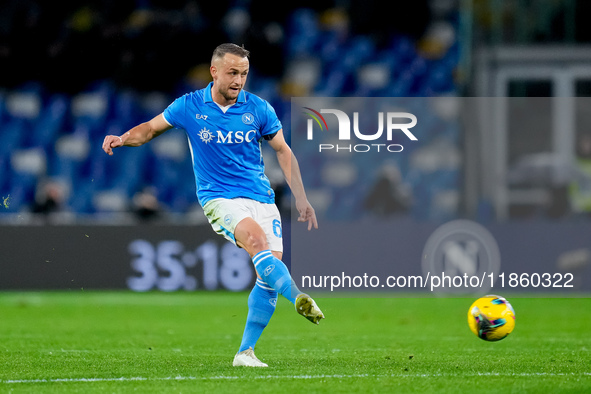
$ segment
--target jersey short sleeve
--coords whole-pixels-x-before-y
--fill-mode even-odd
[[[172,103],[164,110],[163,115],[167,123],[176,128],[184,129],[182,120],[185,118],[186,106],[187,95],[178,98]]]
[[[265,100],[264,111],[264,121],[261,125],[261,135],[263,136],[275,134],[282,129],[282,125],[276,114],[276,113],[272,106]]]

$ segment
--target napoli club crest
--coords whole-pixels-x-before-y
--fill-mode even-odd
[[[231,223],[233,218],[231,214],[227,214],[224,218],[224,220],[223,218],[225,224],[228,225]]]
[[[250,113],[246,113],[242,115],[242,121],[244,124],[249,125],[253,123],[254,121],[254,116]]]

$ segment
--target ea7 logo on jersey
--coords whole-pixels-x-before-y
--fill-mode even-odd
[[[206,120],[208,117],[208,115],[196,114],[196,119],[199,120]]]
[[[252,142],[256,135],[256,130],[250,130],[245,132],[243,131],[229,131],[224,136],[223,131],[217,130],[217,143],[236,144],[234,143]]]

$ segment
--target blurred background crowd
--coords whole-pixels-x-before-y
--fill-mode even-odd
[[[219,42],[240,42],[253,52],[252,65],[258,74],[267,77],[280,78],[284,73],[288,59],[318,47],[322,42],[340,46],[355,36],[363,35],[376,46],[383,48],[388,46],[394,33],[404,34],[414,39],[421,37],[430,21],[431,13],[426,1],[408,2],[392,11],[378,2],[358,1],[310,1],[298,2],[298,8],[289,3],[270,4],[263,1],[237,1],[225,0],[212,3],[192,0],[101,0],[77,2],[65,1],[58,6],[42,1],[4,1],[0,18],[0,59],[3,68],[0,83],[4,87],[13,88],[32,80],[40,81],[50,90],[75,93],[88,88],[89,83],[103,79],[110,79],[120,88],[128,87],[145,91],[157,90],[171,92],[184,79],[192,79],[192,73],[200,73],[195,67],[209,63],[212,48]]]
[[[349,167],[346,156],[322,166],[302,153],[300,160],[304,176],[313,174],[308,192],[321,213],[348,220],[374,216],[408,215],[421,220],[445,220],[460,216],[498,217],[508,203],[478,183],[482,174],[471,172],[486,141],[481,136],[474,141],[459,114],[459,96],[500,96],[481,82],[499,62],[499,53],[479,55],[480,50],[547,45],[574,49],[564,60],[589,61],[576,50],[591,39],[583,18],[591,5],[583,0],[498,1],[494,0],[417,0],[390,4],[373,0],[311,1],[272,4],[258,0],[224,0],[213,2],[189,0],[103,0],[51,3],[33,0],[6,0],[0,6],[0,194],[2,201],[0,220],[6,223],[105,221],[128,222],[152,219],[183,222],[204,220],[196,201],[192,170],[185,136],[178,130],[167,133],[143,148],[118,150],[112,158],[102,153],[101,144],[105,134],[119,134],[161,112],[173,99],[189,91],[202,88],[210,81],[209,62],[213,48],[224,41],[242,44],[251,51],[251,69],[246,89],[271,102],[290,137],[291,97],[418,97],[439,99],[415,111],[429,111],[428,131],[409,151],[374,164],[371,174]],[[543,80],[532,83],[511,81],[507,96],[556,96]],[[282,208],[290,208],[283,181],[269,163],[269,173]],[[522,212],[527,215],[545,213],[550,202],[539,197],[540,204]],[[580,82],[576,95],[587,96],[590,76]],[[568,194],[572,186],[559,185]],[[556,191],[549,183],[547,193]]]

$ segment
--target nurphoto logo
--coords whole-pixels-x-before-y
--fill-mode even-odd
[[[352,139],[352,131],[356,139],[363,141],[376,141],[382,138],[385,128],[386,142],[391,142],[395,132],[402,132],[410,141],[418,141],[417,137],[409,130],[417,124],[417,117],[411,113],[403,112],[380,112],[377,114],[378,120],[378,131],[360,130],[359,121],[359,112],[353,112],[353,123],[352,128],[350,117],[343,111],[336,109],[320,109],[320,111],[304,106],[305,113],[311,117],[307,122],[307,140],[314,140],[314,129],[316,124],[321,132],[330,132],[325,117],[321,114],[331,114],[337,117],[338,125],[338,141],[350,142]],[[393,143],[380,143],[340,144],[319,143],[319,152],[328,151],[341,152],[339,151],[356,152],[382,151],[394,153],[402,152],[404,148],[401,144]],[[402,120],[407,120],[404,122],[399,122]]]

